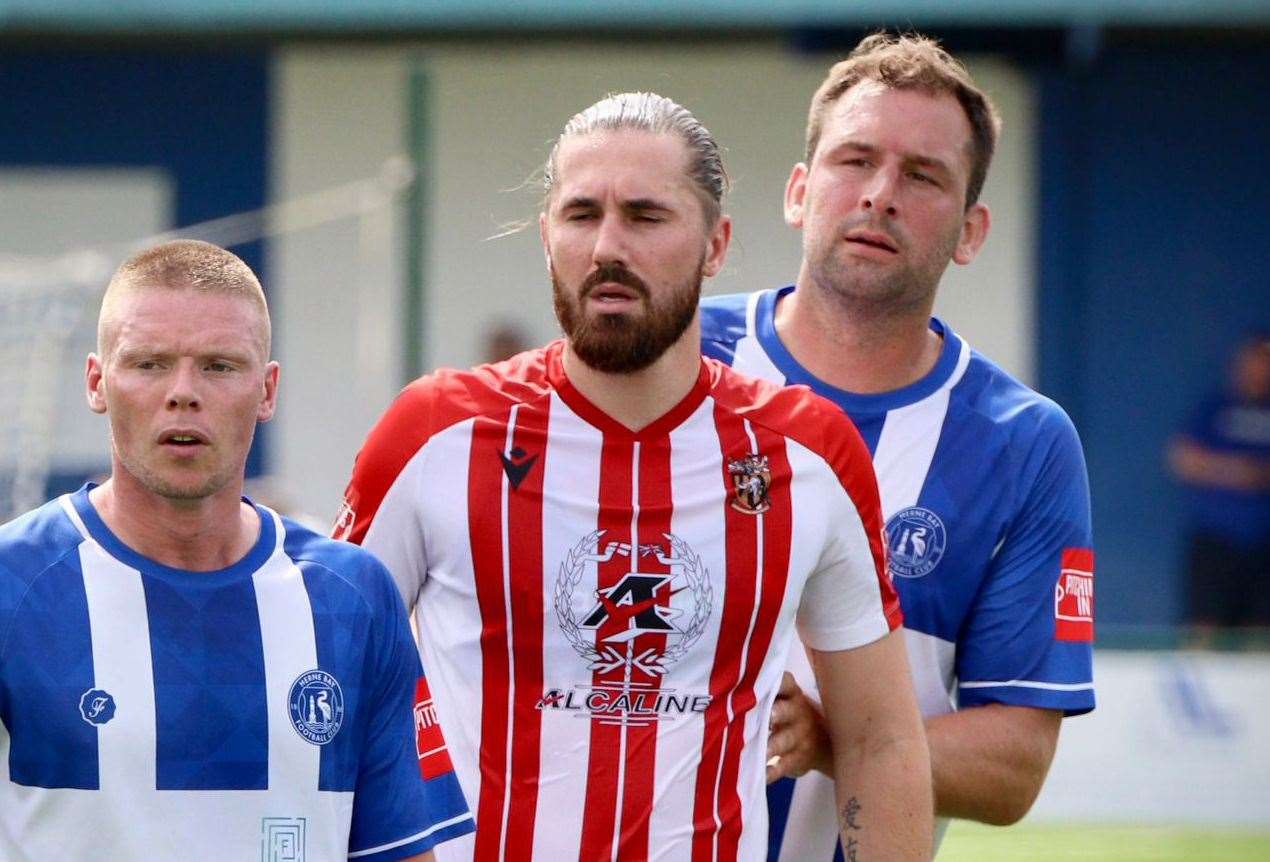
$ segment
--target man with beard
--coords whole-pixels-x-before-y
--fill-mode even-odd
[[[885,571],[876,487],[861,440],[838,410],[815,395],[747,378],[700,355],[697,307],[701,281],[722,267],[732,228],[720,209],[725,179],[718,148],[707,130],[684,108],[655,94],[629,93],[604,99],[569,120],[547,160],[540,230],[563,340],[474,372],[439,371],[408,386],[371,433],[359,456],[335,532],[379,554],[416,614],[424,660],[461,784],[476,805],[478,830],[469,842],[438,847],[439,859],[754,859],[766,845],[764,789],[767,722],[795,626],[810,649],[841,753],[834,765],[845,842],[867,858],[926,859],[931,849],[929,763],[907,672],[895,598]]]
[[[978,201],[1000,126],[995,111],[961,64],[925,37],[867,37],[846,60],[834,66],[812,100],[806,136],[806,161],[795,165],[785,190],[785,220],[802,231],[804,259],[793,287],[711,299],[703,303],[703,349],[737,369],[779,382],[806,385],[836,403],[856,424],[874,458],[888,542],[890,567],[904,612],[906,640],[930,744],[936,815],[1005,824],[1021,819],[1037,796],[1054,753],[1061,717],[1092,710],[1093,559],[1087,478],[1079,439],[1063,411],[969,348],[946,323],[931,316],[938,283],[950,260],[964,266],[974,258],[989,232],[989,209]],[[815,773],[771,786],[772,859],[830,862],[837,850],[832,784]],[[772,778],[828,768],[830,741],[820,726],[829,714],[787,680],[773,713]],[[804,687],[813,682],[795,653],[795,672]]]

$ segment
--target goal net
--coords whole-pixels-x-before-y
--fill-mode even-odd
[[[58,431],[68,409],[86,410],[82,398],[65,397],[70,389],[83,387],[75,372],[80,370],[85,338],[89,347],[101,295],[116,266],[136,250],[174,238],[199,239],[230,248],[345,222],[368,266],[358,269],[372,277],[383,274],[371,261],[392,249],[395,207],[415,177],[407,159],[399,157],[385,161],[377,175],[249,211],[126,242],[80,249],[52,257],[0,254],[0,524],[48,500],[50,474],[59,468]],[[105,461],[94,468],[107,469]]]

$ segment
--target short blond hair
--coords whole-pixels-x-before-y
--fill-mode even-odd
[[[98,352],[105,355],[117,300],[124,292],[134,290],[194,290],[240,297],[256,307],[263,322],[263,356],[268,358],[271,347],[271,328],[268,308],[263,289],[255,274],[247,264],[231,252],[213,244],[197,240],[181,239],[163,243],[141,250],[123,262],[114,273],[103,296],[98,324]]]
[[[965,66],[930,38],[916,34],[892,35],[879,31],[863,39],[846,59],[833,66],[811,100],[806,133],[806,161],[810,165],[821,135],[824,119],[831,106],[856,84],[866,80],[872,80],[896,90],[915,90],[932,95],[948,94],[955,97],[965,113],[972,130],[970,145],[970,169],[965,204],[967,208],[977,202],[986,178],[1001,126],[999,114],[989,99],[975,84]]]

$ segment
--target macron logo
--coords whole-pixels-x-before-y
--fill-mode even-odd
[[[521,447],[516,447],[509,452],[510,456],[499,453],[505,473],[513,489],[517,489],[534,465],[538,458],[538,454],[528,455]]]

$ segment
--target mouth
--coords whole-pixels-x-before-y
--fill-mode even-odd
[[[208,438],[200,432],[192,430],[177,429],[163,432],[159,437],[159,444],[165,447],[170,447],[181,450],[193,450],[209,444]]]
[[[611,282],[605,282],[595,286],[587,292],[586,298],[604,304],[621,304],[635,302],[640,299],[640,294],[636,289],[619,283]]]
[[[876,249],[893,254],[898,253],[898,246],[890,237],[883,233],[865,230],[855,230],[848,233],[845,237],[846,242],[860,246]]]

